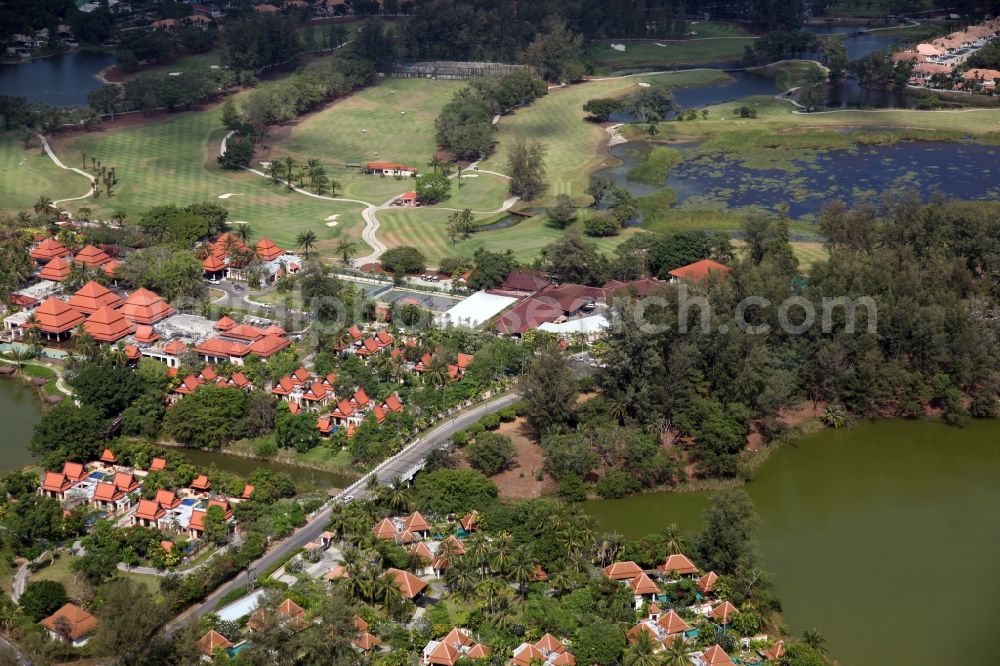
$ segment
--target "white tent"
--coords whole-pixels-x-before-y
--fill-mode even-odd
[[[490,294],[484,291],[478,291],[439,316],[438,323],[442,326],[451,325],[475,328],[486,322],[516,302],[518,298]]]

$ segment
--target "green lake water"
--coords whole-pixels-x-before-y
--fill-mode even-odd
[[[267,469],[288,474],[302,491],[325,491],[331,488],[344,488],[351,484],[356,478],[330,472],[322,471],[275,462],[264,461],[194,449],[173,449],[183,455],[199,468],[206,469],[214,465],[218,469],[246,477],[258,469]]]
[[[845,665],[904,664],[911,666],[1000,663],[1000,655],[993,634],[1000,605],[1000,566],[1000,518],[1000,421],[978,421],[961,430],[929,422],[882,421],[839,431],[828,430],[805,438],[774,453],[747,488],[761,517],[760,541],[765,560],[784,605],[785,619],[794,635],[814,626],[827,638],[832,655]],[[615,530],[629,537],[638,537],[674,522],[686,530],[698,529],[709,496],[702,493],[652,493],[619,500],[588,502],[585,506],[604,530]]]
[[[41,404],[33,389],[17,378],[9,377],[0,377],[0,421],[3,425],[3,434],[0,439],[0,473],[20,468],[32,462],[32,457],[27,449],[34,426],[41,418]]]

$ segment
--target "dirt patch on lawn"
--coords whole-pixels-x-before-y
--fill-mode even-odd
[[[510,438],[517,451],[517,461],[514,467],[491,478],[498,485],[500,498],[504,500],[514,500],[536,498],[556,493],[557,484],[549,475],[543,473],[541,481],[537,480],[536,474],[543,469],[543,457],[541,447],[528,426],[524,418],[519,418],[511,422],[501,424],[499,433]]]

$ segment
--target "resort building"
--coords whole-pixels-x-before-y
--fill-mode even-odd
[[[129,321],[119,312],[105,306],[95,311],[83,324],[84,331],[97,341],[107,343],[113,343],[135,332],[135,325]]]
[[[145,288],[138,288],[124,302],[121,308],[121,313],[128,319],[136,324],[153,325],[176,313],[159,295]]]
[[[68,262],[63,257],[56,257],[44,265],[36,276],[40,279],[56,282],[63,282],[69,276],[70,266]]]
[[[547,632],[540,640],[533,644],[524,642],[514,650],[511,661],[512,666],[533,666],[538,663],[544,666],[575,666],[575,657],[567,649],[564,643]]]
[[[54,238],[49,237],[42,240],[30,250],[30,257],[35,260],[38,264],[45,264],[53,259],[58,258],[66,257],[72,254],[61,242]]]
[[[74,263],[82,264],[89,268],[98,268],[112,261],[111,257],[102,250],[92,245],[87,245],[78,252],[73,258]]]
[[[427,587],[427,583],[416,576],[406,571],[395,568],[388,568],[382,576],[389,576],[406,599],[413,600],[417,599]]]
[[[85,319],[84,315],[72,308],[66,302],[51,296],[34,311],[35,322],[27,325],[34,326],[43,337],[48,340],[59,341],[68,339],[73,328],[82,323]]]
[[[77,310],[86,316],[90,316],[102,308],[108,308],[113,310],[122,306],[124,301],[121,297],[106,287],[94,281],[90,281],[74,293],[67,302],[69,306]]]
[[[669,272],[671,283],[682,281],[698,284],[704,283],[715,277],[723,279],[731,273],[732,269],[725,265],[710,259],[704,259],[693,263],[680,267]]]
[[[82,647],[90,640],[98,625],[98,620],[92,614],[72,603],[67,603],[50,616],[42,619],[39,623],[47,632],[52,639],[66,642],[75,647]]]
[[[362,170],[366,173],[384,176],[398,176],[409,177],[418,175],[418,169],[404,164],[391,162],[374,161],[366,163],[362,166]]]
[[[439,640],[430,640],[422,650],[422,663],[426,665],[443,666],[455,666],[460,659],[471,660],[486,659],[489,655],[489,649],[484,645],[473,640],[468,630],[454,627],[446,636]]]
[[[230,641],[213,629],[208,632],[198,641],[197,645],[199,650],[203,656],[210,660],[220,651],[224,651],[234,646]]]

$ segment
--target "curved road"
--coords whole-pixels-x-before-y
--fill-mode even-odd
[[[456,415],[435,427],[414,444],[382,464],[374,471],[364,476],[339,496],[353,495],[356,499],[368,497],[366,489],[369,477],[374,476],[384,486],[397,476],[404,476],[424,461],[431,451],[447,441],[453,433],[466,428],[485,415],[502,409],[513,404],[521,398],[518,393],[509,393],[491,399]],[[314,516],[312,520],[250,565],[250,571],[260,571],[276,564],[290,552],[318,539],[319,535],[326,530],[331,511],[329,506]],[[167,634],[172,634],[189,622],[216,609],[222,598],[235,589],[246,584],[246,576],[240,573],[236,577],[219,587],[200,604],[189,609],[176,618],[165,627]]]

